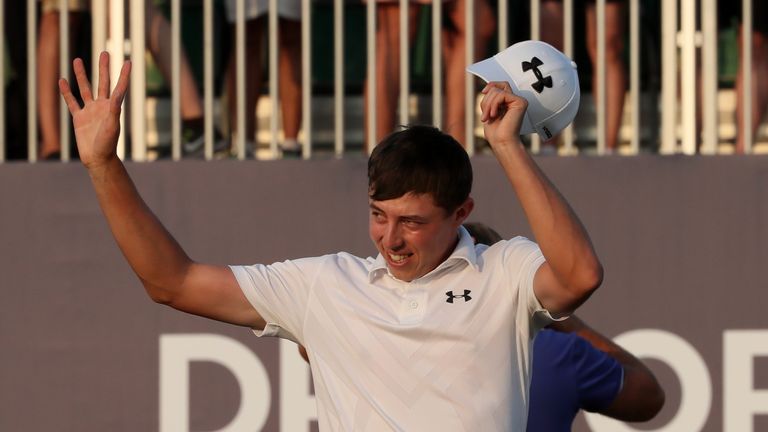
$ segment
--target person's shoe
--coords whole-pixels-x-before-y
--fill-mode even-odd
[[[182,135],[182,153],[185,157],[202,159],[205,155],[205,133],[199,133],[195,134],[193,131],[185,130]],[[214,146],[213,150],[214,158],[222,158],[229,155],[229,142],[222,137],[218,130],[214,130]]]
[[[299,144],[295,139],[288,139],[280,144],[281,153],[283,158],[292,159],[297,159],[302,157],[302,148]]]

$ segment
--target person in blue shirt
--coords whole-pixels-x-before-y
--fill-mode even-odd
[[[570,431],[574,420],[580,409],[599,413],[621,421],[638,422],[651,420],[662,409],[665,399],[664,392],[653,374],[641,361],[608,338],[591,328],[574,315],[563,321],[556,322],[539,332],[534,340],[527,431],[532,432],[547,432]],[[482,223],[465,223],[464,226],[478,243],[490,245],[502,239],[493,229]]]

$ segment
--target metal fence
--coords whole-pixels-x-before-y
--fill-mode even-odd
[[[721,152],[722,134],[720,130],[719,94],[724,90],[718,80],[718,45],[717,0],[659,1],[660,23],[646,23],[646,27],[660,26],[660,89],[647,90],[659,104],[650,108],[651,114],[660,118],[658,122],[641,121],[642,94],[641,53],[650,48],[641,46],[643,8],[650,2],[627,0],[628,80],[626,106],[629,116],[624,118],[624,154],[640,153],[643,129],[661,123],[660,131],[648,147],[662,154],[713,154]],[[345,125],[345,115],[351,99],[362,95],[351,95],[345,83],[345,40],[364,37],[366,41],[367,87],[375,89],[378,81],[387,78],[376,75],[376,51],[377,3],[336,0],[317,1],[301,0],[301,24],[302,130],[300,136],[302,158],[309,159],[321,148],[316,144],[317,130],[312,121],[317,101],[317,89],[312,85],[312,62],[332,62],[334,70],[331,95],[333,115],[332,142],[322,148],[338,158],[351,151],[348,136],[349,128],[362,129],[362,125]],[[130,58],[134,65],[127,111],[131,120],[122,130],[129,131],[132,141],[128,152],[124,132],[118,147],[119,157],[138,161],[148,161],[145,60],[145,1],[91,0],[92,34],[91,48],[93,60],[101,50],[110,51],[113,83],[121,62],[115,59]],[[577,137],[572,126],[567,129],[561,139],[560,154],[571,155],[587,149],[598,155],[606,154],[606,73],[605,0],[597,0],[597,58],[593,73],[597,75],[593,117],[582,127],[594,130],[592,141]],[[213,64],[214,52],[214,0],[198,0],[203,10],[203,95],[205,143],[204,159],[214,158],[215,97]],[[40,3],[35,0],[26,0],[27,36],[27,158],[30,163],[38,160],[37,81],[36,47]],[[279,137],[278,0],[268,0],[269,142],[255,157],[280,158]],[[169,0],[172,50],[170,86],[171,133],[170,156],[173,160],[182,160],[180,102],[181,0]],[[445,68],[441,54],[441,30],[445,5],[435,1],[431,7],[431,91],[419,96],[430,99],[431,122],[440,128],[444,114],[443,79]],[[399,123],[406,124],[413,120],[409,37],[408,0],[400,0]],[[237,0],[237,18],[235,22],[236,88],[238,129],[243,127],[246,114],[244,98],[245,90],[245,0]],[[321,7],[333,10],[333,58],[315,58],[312,52],[312,10]],[[482,132],[477,120],[477,88],[474,76],[466,74],[464,86],[466,100],[464,144],[471,155],[481,148],[477,139]],[[60,73],[67,78],[71,65],[67,0],[58,0],[59,10]],[[522,2],[499,0],[494,6],[496,14],[497,46],[506,47],[509,41],[511,7],[518,8]],[[574,31],[574,0],[562,0],[564,13],[563,26],[563,51],[573,58],[575,44],[583,44],[583,38]],[[488,25],[475,20],[475,0],[465,0],[467,37],[465,61],[475,61],[474,42],[477,26]],[[366,34],[346,34],[344,14],[352,8],[365,8]],[[61,161],[71,160],[69,132],[71,121],[65,105],[60,101]],[[530,12],[530,39],[539,39],[545,30],[540,24],[542,0],[524,0],[525,6]],[[0,161],[6,160],[6,107],[5,86],[0,88]],[[744,43],[741,55],[744,87],[750,88],[753,81],[751,43]],[[742,0],[742,38],[752,41],[752,0]],[[233,130],[232,155],[239,159],[253,157],[246,147],[246,135]],[[369,124],[374,125],[381,108],[372,90],[363,108]],[[742,130],[745,154],[755,151],[751,116],[746,115]],[[747,113],[754,101],[749,90],[739,102]],[[375,144],[375,127],[368,127],[364,140]],[[541,144],[535,135],[530,142],[532,152],[540,152]],[[695,110],[702,106],[700,132]],[[0,70],[6,70],[5,57],[0,55]],[[1,31],[5,34],[4,17],[0,16]],[[8,3],[0,0],[0,15]],[[696,87],[701,75],[700,100]]]

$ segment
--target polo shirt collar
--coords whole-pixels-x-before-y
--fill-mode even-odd
[[[449,257],[426,275],[421,278],[423,278],[443,270],[454,266],[463,261],[465,262],[476,270],[478,269],[477,263],[477,259],[474,241],[468,231],[461,225],[458,230],[459,240],[456,247]],[[386,273],[393,277],[389,271],[385,258],[380,253],[373,262],[369,270],[368,277],[369,282],[373,282],[378,277],[382,274]]]

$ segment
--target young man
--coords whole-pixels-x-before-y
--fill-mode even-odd
[[[487,137],[525,211],[539,245],[520,237],[502,243],[490,253],[479,254],[466,230],[460,227],[475,206],[471,196],[472,169],[466,153],[456,140],[429,127],[414,127],[391,135],[378,146],[369,161],[370,236],[379,251],[379,257],[365,259],[342,253],[265,265],[226,267],[193,262],[142,201],[116,152],[121,104],[129,83],[130,63],[124,65],[114,91],[109,96],[108,57],[105,52],[99,60],[100,79],[95,100],[81,60],[75,60],[75,73],[85,105],[81,109],[64,79],[59,86],[73,117],[80,156],[89,173],[100,204],[119,246],[153,300],[189,313],[252,328],[258,335],[284,337],[303,344],[310,350],[320,430],[526,430],[531,342],[539,328],[579,307],[602,282],[602,269],[586,232],[569,206],[528,155],[518,135],[524,118],[541,128],[553,127],[546,119],[526,116],[527,100],[513,94],[508,83],[491,83],[483,90],[482,115]],[[539,55],[548,65],[557,55],[538,45]],[[540,64],[528,79],[536,83],[548,69]],[[553,92],[562,92],[567,86],[558,85]],[[518,54],[528,57],[530,49]]]

